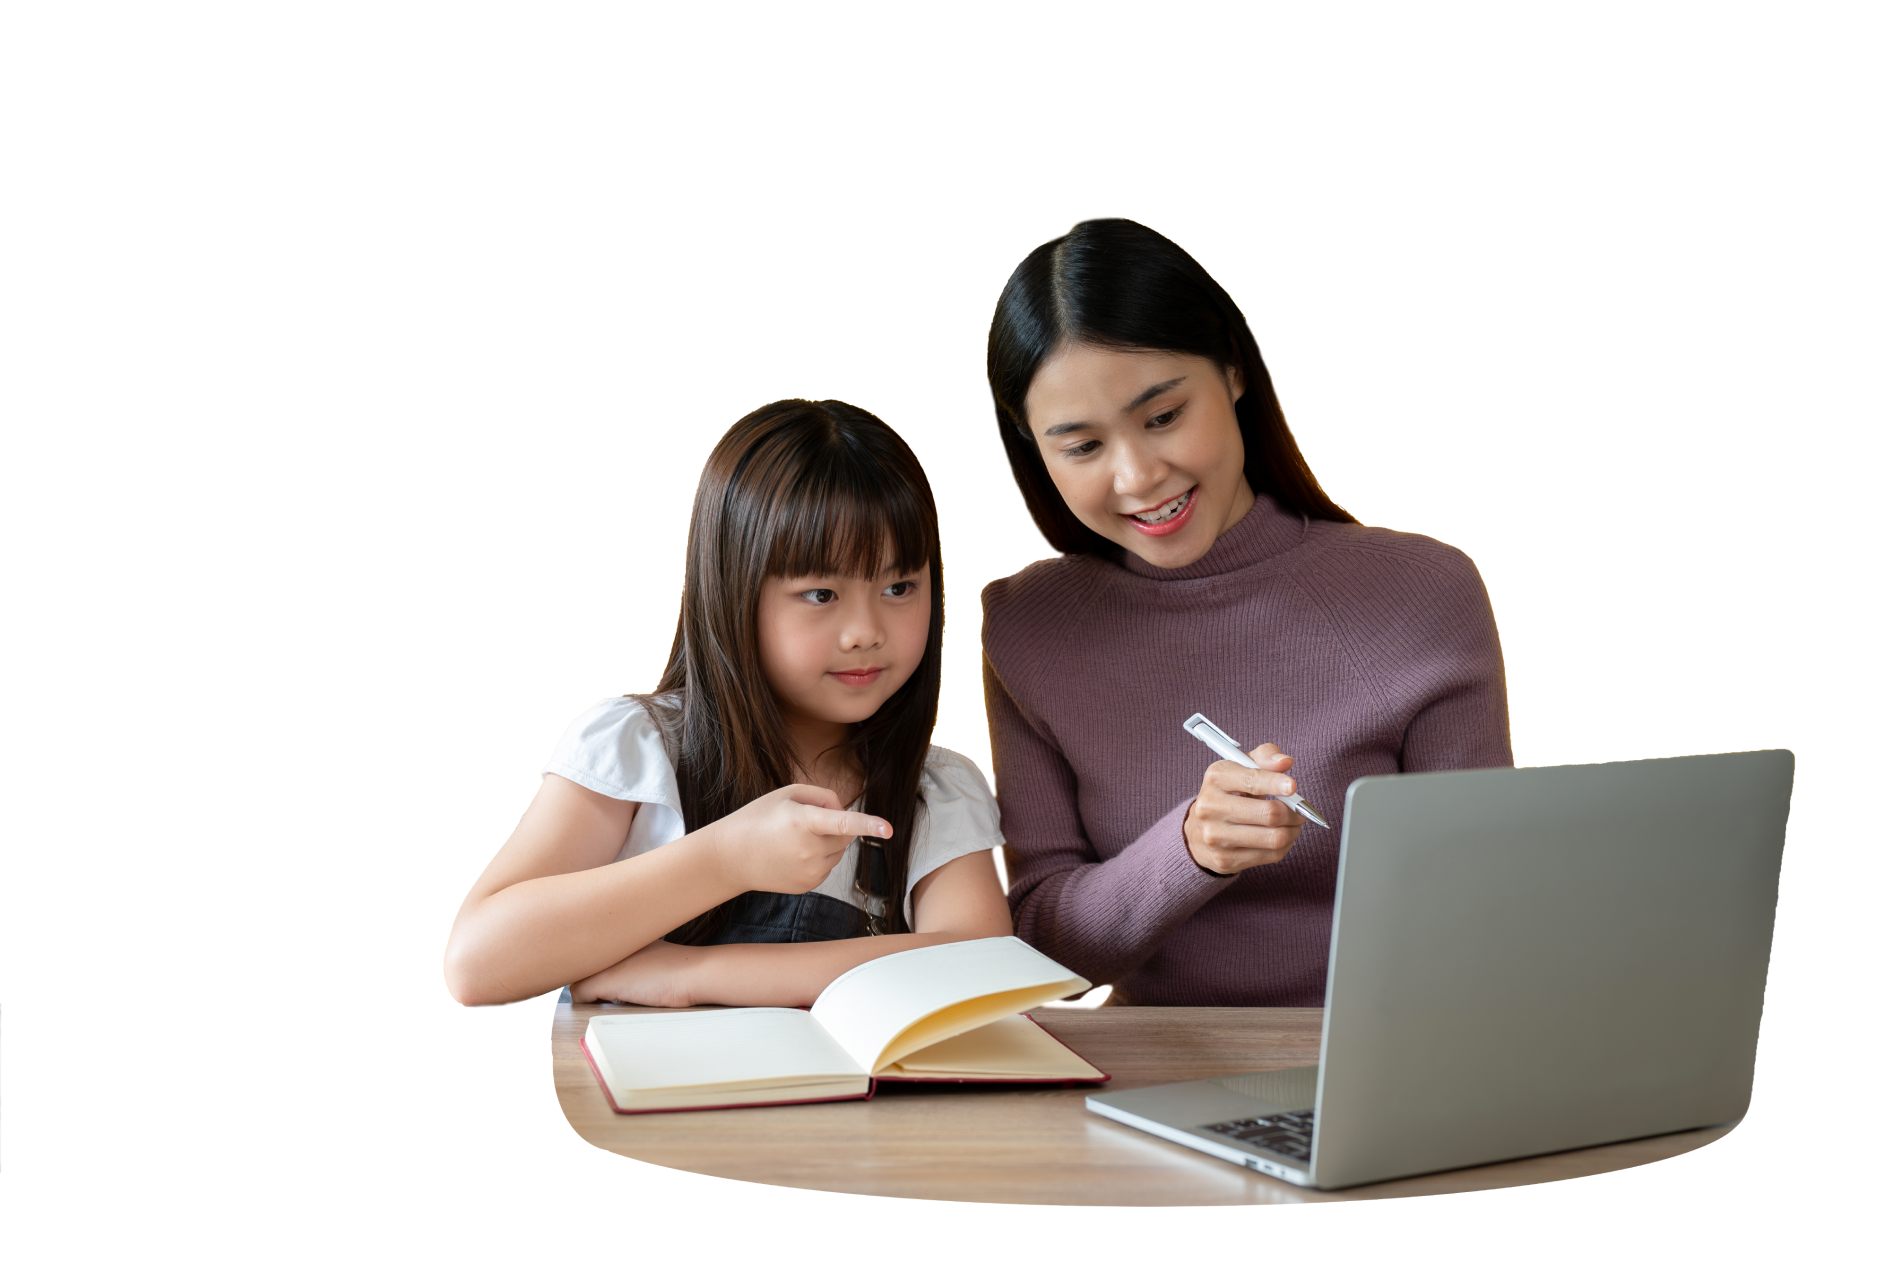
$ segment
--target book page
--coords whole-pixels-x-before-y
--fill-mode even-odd
[[[900,952],[862,964],[836,979],[815,1001],[811,1014],[862,1067],[874,1074],[909,1053],[1003,1017],[1088,989],[1090,984],[1014,936],[947,943]]]
[[[883,1071],[888,1075],[932,1077],[1098,1080],[1104,1076],[1100,1070],[1022,1015],[1011,1015],[911,1053]]]
[[[787,1008],[731,1008],[712,1011],[593,1016],[588,1022],[584,1042],[619,1105],[625,1107],[648,1094],[677,1089],[731,1089],[789,1085],[832,1078],[861,1078],[866,1072],[806,1012]]]

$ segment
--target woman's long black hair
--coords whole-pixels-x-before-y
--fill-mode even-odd
[[[1080,222],[1066,235],[1034,249],[1013,272],[1000,297],[989,335],[988,372],[1001,439],[1015,478],[1037,526],[1055,550],[1120,559],[1121,547],[1078,521],[1051,480],[1024,414],[1026,394],[1041,364],[1064,341],[1125,350],[1171,352],[1205,357],[1242,375],[1245,391],[1235,406],[1245,448],[1244,473],[1253,490],[1307,517],[1352,523],[1357,521],[1325,495],[1294,441],[1248,322],[1223,288],[1182,248],[1153,230],[1126,218]]]
[[[762,674],[758,637],[758,603],[764,578],[815,575],[874,578],[885,568],[931,571],[931,615],[925,653],[916,671],[870,718],[852,726],[846,749],[865,777],[862,809],[892,823],[882,865],[859,862],[860,889],[885,901],[884,924],[890,933],[909,930],[902,908],[910,845],[920,801],[920,778],[936,720],[941,678],[943,582],[937,512],[926,477],[908,445],[876,416],[841,401],[784,400],[762,407],[737,422],[714,448],[702,473],[692,512],[680,619],[668,662],[655,693],[642,698],[675,765],[686,829],[694,831],[796,779],[792,748],[777,701]],[[702,943],[724,922],[726,904],[695,918],[666,937],[675,943]]]

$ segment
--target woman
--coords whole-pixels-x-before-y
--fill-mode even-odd
[[[1091,220],[1031,253],[1004,287],[990,334],[988,368],[1002,442],[1032,517],[1061,555],[985,588],[985,683],[1016,933],[1092,981],[1114,983],[1113,1004],[1319,1006],[1323,999],[1343,800],[1349,782],[1364,775],[1511,765],[1502,662],[1490,604],[1470,559],[1433,539],[1362,526],[1325,496],[1291,437],[1249,326],[1226,292],[1175,243],[1130,220]],[[1181,727],[1197,711],[1251,745],[1260,770],[1216,762]],[[1269,797],[1299,790],[1332,825],[1318,829]]]

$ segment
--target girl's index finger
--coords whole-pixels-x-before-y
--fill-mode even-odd
[[[820,811],[811,824],[815,831],[828,835],[869,836],[888,840],[892,830],[890,824],[882,818],[856,811],[830,809]]]

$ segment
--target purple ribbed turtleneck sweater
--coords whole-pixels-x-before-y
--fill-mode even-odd
[[[1293,516],[1262,495],[1253,509],[1191,566],[1163,570],[1128,554],[1123,565],[1084,555],[1041,561],[984,590],[985,685],[1013,911],[1019,936],[1096,983],[1115,983],[1114,1002],[1171,1005],[1319,1006],[1323,1001],[1344,794],[1351,780],[1377,774],[1511,765],[1502,661],[1490,604],[1472,561],[1451,547],[1422,536]],[[1181,728],[1193,712],[1204,712],[1247,747],[1270,740],[1294,756],[1298,790],[1331,822],[1329,831],[1307,824],[1285,860],[1221,879],[1193,863],[1182,835],[1182,822],[1212,755]]]

